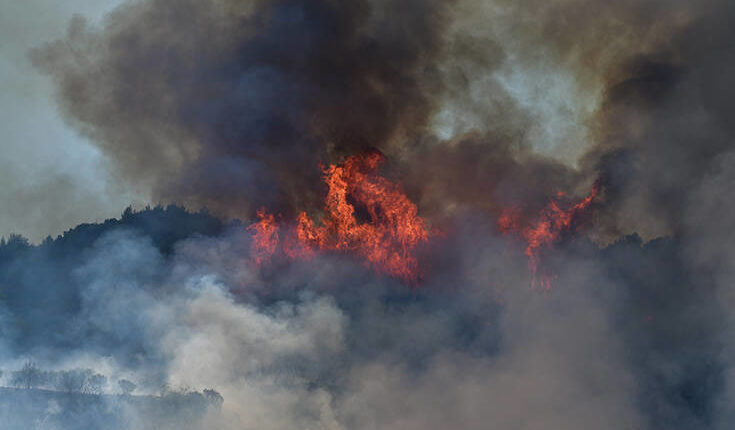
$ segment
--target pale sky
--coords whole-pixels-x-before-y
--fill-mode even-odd
[[[0,100],[0,216],[0,237],[13,233],[21,233],[36,243],[47,235],[55,236],[82,222],[94,222],[118,216],[126,206],[132,203],[141,204],[144,199],[131,193],[125,185],[115,182],[104,158],[91,144],[64,123],[56,109],[51,82],[30,64],[28,50],[60,37],[65,33],[68,22],[74,14],[81,14],[94,23],[99,23],[121,0],[0,0],[0,84],[3,96]]]

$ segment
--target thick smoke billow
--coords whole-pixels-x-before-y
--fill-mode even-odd
[[[35,246],[15,235],[0,244],[0,412],[19,427],[93,428],[292,429],[730,429],[735,418],[735,322],[728,312],[733,302],[734,157],[729,103],[734,85],[731,20],[735,7],[726,1],[524,1],[139,0],[120,5],[98,29],[75,17],[65,37],[32,51],[30,59],[53,79],[64,119],[101,149],[126,183],[175,206],[124,212],[120,219],[77,227]],[[382,189],[415,202],[430,239],[416,251],[421,273],[412,285],[372,269],[339,242],[304,259],[275,258],[268,265],[254,262],[252,218],[263,205],[285,231],[300,211],[323,224],[324,167],[377,149],[388,160],[380,169]],[[356,208],[356,223],[385,216],[368,205]],[[534,288],[538,268],[552,288]],[[346,184],[343,204],[358,204]],[[563,219],[556,224],[537,221],[552,213]],[[575,211],[558,209],[566,198]]]
[[[32,58],[57,80],[63,110],[67,117],[116,161],[123,174],[143,186],[151,187],[156,198],[207,206],[233,216],[259,204],[279,205],[285,210],[309,201],[310,191],[318,188],[318,162],[335,155],[352,153],[372,146],[387,149],[423,133],[439,81],[434,77],[442,27],[447,18],[449,3],[438,1],[385,2],[279,1],[271,2],[207,1],[151,1],[126,4],[108,16],[105,30],[90,28],[80,16],[71,23],[67,37],[34,53]]]
[[[471,0],[399,2],[208,1],[180,3],[160,0],[129,3],[108,14],[104,28],[91,28],[80,16],[70,23],[67,37],[32,52],[32,60],[56,80],[61,108],[69,122],[93,139],[132,183],[151,191],[157,200],[209,207],[221,214],[239,217],[264,204],[285,213],[301,210],[319,200],[319,164],[376,147],[392,158],[394,172],[429,213],[443,213],[448,205],[469,206],[497,212],[498,205],[520,200],[539,205],[559,188],[581,195],[598,176],[605,179],[609,207],[598,227],[608,242],[617,235],[638,232],[649,238],[681,231],[687,195],[729,149],[728,90],[730,77],[729,28],[726,17],[733,13],[728,2],[714,0],[701,3],[633,0],[624,2],[476,2]]]

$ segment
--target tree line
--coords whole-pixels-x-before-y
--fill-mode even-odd
[[[77,393],[97,395],[103,394],[107,385],[107,377],[90,369],[76,369],[57,371],[42,370],[32,361],[28,361],[18,370],[10,372],[8,382],[10,386],[23,389],[47,389],[69,393]],[[117,382],[123,394],[131,394],[137,386],[130,381],[123,379]]]

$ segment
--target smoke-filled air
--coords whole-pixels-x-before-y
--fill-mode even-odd
[[[43,146],[9,132],[0,164],[0,354],[0,429],[83,430],[305,430],[727,430],[735,428],[735,110],[735,1],[714,0],[116,0],[87,17],[92,1],[67,4],[0,1],[5,52],[25,40],[21,53],[0,62],[0,75],[39,83],[35,93],[7,78],[2,112],[28,108],[24,122],[2,120],[2,127],[26,127],[28,137],[52,125],[66,134],[46,133]],[[34,31],[53,21],[59,28],[36,37]],[[34,117],[46,105],[52,114]]]

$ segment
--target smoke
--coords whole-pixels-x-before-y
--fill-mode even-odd
[[[70,25],[67,37],[33,53],[34,62],[49,72],[58,84],[61,107],[67,118],[115,161],[123,174],[139,186],[151,188],[155,199],[208,206],[228,215],[239,215],[256,205],[279,205],[285,210],[310,202],[309,190],[318,189],[319,171],[314,168],[320,160],[339,154],[349,154],[373,146],[388,149],[421,133],[433,104],[430,95],[440,83],[431,77],[440,47],[440,28],[448,15],[446,2],[329,2],[279,1],[275,2],[195,1],[186,2],[152,1],[126,4],[109,15],[104,29],[93,29],[79,16]]]
[[[36,360],[42,368],[68,369],[87,367],[105,375],[112,385],[123,378],[135,382],[139,394],[153,394],[147,402],[155,404],[161,385],[176,390],[213,388],[225,398],[220,410],[197,409],[196,403],[182,401],[164,414],[176,421],[195,413],[189,424],[203,428],[443,428],[460,423],[465,428],[507,427],[536,428],[542,424],[551,428],[655,428],[661,422],[673,428],[708,427],[719,418],[727,361],[720,355],[723,329],[729,324],[721,304],[712,290],[695,288],[695,273],[681,265],[685,253],[676,240],[660,240],[644,245],[634,236],[601,250],[587,240],[576,240],[560,248],[547,262],[558,275],[548,293],[530,289],[530,278],[523,253],[507,251],[523,245],[501,236],[482,218],[464,218],[445,241],[436,260],[445,262],[428,273],[419,290],[411,290],[343,255],[320,255],[316,261],[291,263],[272,273],[246,262],[250,237],[239,223],[204,231],[208,216],[169,208],[127,214],[121,221],[92,227],[96,235],[80,235],[79,229],[38,247],[6,243],[2,270],[4,299],[3,316],[5,369],[11,368],[27,357]],[[99,406],[85,406],[91,416],[106,418],[122,428],[136,428],[163,418],[137,406],[125,413],[99,413]],[[164,244],[164,229],[178,232],[172,247]],[[64,308],[46,298],[50,293],[68,297]],[[23,302],[35,302],[36,313],[24,313]],[[34,261],[34,277],[19,269]],[[60,265],[70,275],[68,283],[57,275]],[[43,327],[60,327],[53,338]],[[105,410],[119,411],[120,405],[112,403]],[[51,253],[54,248],[71,250],[66,253]]]
[[[11,368],[29,357],[50,368],[91,367],[113,380],[133,378],[143,394],[156,394],[162,385],[197,390],[213,387],[225,398],[220,409],[202,411],[200,428],[443,429],[729,428],[733,418],[735,353],[728,344],[735,328],[729,313],[733,275],[732,134],[729,105],[733,72],[729,20],[735,8],[725,1],[503,1],[193,1],[150,0],[130,2],[111,12],[100,29],[73,18],[66,37],[36,49],[30,56],[54,81],[63,118],[97,145],[127,182],[163,202],[210,208],[217,217],[247,219],[261,205],[287,220],[301,210],[318,217],[324,194],[319,166],[377,149],[389,159],[380,174],[400,183],[436,233],[419,257],[424,277],[412,288],[370,269],[346,252],[317,252],[313,259],[253,265],[248,231],[240,221],[223,222],[206,212],[191,213],[179,207],[125,213],[120,220],[81,226],[35,248],[15,237],[0,248],[2,357]],[[502,210],[513,207],[530,220],[561,190],[573,197],[586,196],[594,182],[601,190],[585,219],[586,236],[561,235],[541,257],[554,283],[550,291],[534,290],[521,237],[501,234],[494,225]],[[134,412],[121,428],[145,427],[146,414]]]
[[[521,200],[538,206],[559,188],[581,196],[596,177],[605,177],[609,204],[596,233],[606,241],[637,231],[647,239],[680,231],[687,196],[680,190],[703,179],[716,157],[728,148],[727,93],[729,58],[729,3],[712,0],[693,6],[689,2],[629,1],[616,3],[567,1],[477,2],[471,0],[410,2],[356,1],[347,3],[287,1],[251,2],[212,1],[177,3],[159,0],[131,2],[108,15],[103,28],[93,28],[79,16],[72,21],[66,37],[34,51],[32,58],[57,84],[60,107],[68,121],[96,143],[132,184],[152,194],[155,201],[183,203],[195,208],[206,206],[222,215],[240,217],[263,205],[284,213],[295,213],[319,201],[319,164],[376,147],[393,161],[392,175],[400,177],[429,214],[442,215],[448,205],[498,212],[498,205]]]

